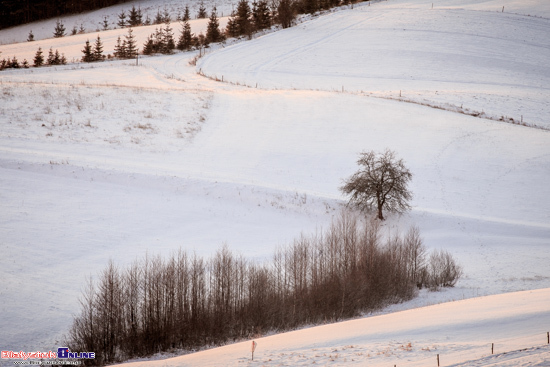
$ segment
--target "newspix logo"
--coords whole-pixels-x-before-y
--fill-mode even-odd
[[[57,357],[57,358],[62,359],[94,359],[95,357],[95,352],[71,352],[68,347],[60,347],[62,348],[58,348]]]

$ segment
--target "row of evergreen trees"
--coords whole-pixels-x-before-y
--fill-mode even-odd
[[[97,40],[96,38],[93,48],[88,39],[82,52],[84,54],[81,60],[83,62],[90,62],[101,61],[105,59],[105,55],[103,55],[103,45],[100,37],[98,34]]]
[[[48,65],[48,66],[63,65],[67,64],[67,60],[64,54],[61,54],[56,48],[55,53],[51,47],[46,59],[40,46],[35,55],[32,66],[37,67]],[[25,59],[20,63],[15,55],[12,59],[9,58],[0,60],[0,70],[11,68],[17,69],[18,68],[27,68],[31,67],[30,63]]]
[[[180,35],[176,43],[174,34],[169,22],[165,22],[164,26],[156,29],[154,33],[149,36],[143,47],[143,53],[149,55],[155,53],[172,53],[175,48],[183,51],[190,50],[194,48],[205,47],[212,43],[220,42],[229,37],[251,36],[253,32],[264,30],[279,22],[284,27],[290,27],[295,18],[295,14],[290,0],[281,0],[277,8],[270,8],[267,0],[254,1],[251,8],[247,0],[240,0],[236,10],[230,18],[225,30],[220,30],[216,7],[212,9],[205,35],[201,33],[197,35],[191,32],[189,8],[186,7],[181,21],[182,27]],[[285,9],[286,5],[290,9]]]
[[[92,362],[100,365],[177,348],[189,349],[219,344],[268,332],[292,329],[301,325],[338,320],[355,316],[364,311],[378,308],[389,303],[410,299],[419,285],[454,285],[461,272],[450,256],[442,256],[437,252],[428,257],[418,230],[414,227],[404,236],[394,235],[383,239],[379,221],[366,221],[348,213],[343,213],[325,233],[308,237],[302,236],[291,245],[277,249],[271,260],[263,263],[248,261],[242,256],[233,254],[225,245],[209,260],[181,250],[167,259],[148,256],[127,268],[121,269],[111,262],[101,274],[95,284],[90,282],[81,299],[81,312],[75,319],[69,335],[68,345],[71,350],[92,350],[96,352],[96,360]]]

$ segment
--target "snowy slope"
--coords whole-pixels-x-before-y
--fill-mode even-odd
[[[550,362],[550,346],[546,344],[546,327],[550,321],[550,311],[546,305],[550,300],[550,289],[491,296],[448,303],[299,330],[255,339],[257,346],[252,362],[250,351],[251,340],[170,359],[122,364],[127,367],[162,366],[298,366],[320,365],[343,366],[437,366],[437,354],[442,366],[510,367],[525,366],[548,366]],[[492,342],[495,354],[491,355]]]
[[[229,16],[234,6],[230,1],[214,1],[210,0],[196,1],[168,0],[141,0],[137,1],[132,1],[93,11],[67,16],[61,19],[66,29],[66,34],[69,35],[75,26],[78,30],[82,25],[86,34],[98,32],[102,35],[104,19],[107,18],[109,25],[108,29],[111,30],[118,28],[117,24],[119,20],[118,16],[123,10],[127,16],[133,5],[137,9],[141,9],[144,21],[148,17],[153,21],[158,11],[162,14],[167,10],[170,14],[173,22],[175,22],[178,15],[182,16],[186,5],[189,7],[191,18],[195,19],[202,1],[209,15],[213,7],[216,6],[218,16]],[[0,32],[0,45],[4,45],[16,43],[26,43],[30,31],[32,31],[35,40],[42,40],[52,38],[56,24],[57,19],[48,19],[5,29]],[[71,35],[69,38],[76,37]],[[94,35],[90,37],[98,37]]]
[[[464,266],[465,277],[452,291],[423,295],[413,303],[392,307],[390,311],[483,295],[550,287],[550,187],[550,132],[371,96],[388,96],[381,87],[366,93],[351,89],[349,74],[327,72],[327,65],[339,64],[364,76],[362,67],[356,67],[357,38],[337,38],[358,25],[358,15],[379,9],[381,27],[389,42],[402,36],[391,13],[413,27],[403,8],[408,8],[433,26],[428,33],[435,35],[434,26],[455,30],[455,26],[429,14],[462,14],[468,6],[488,30],[517,15],[477,10],[473,2],[445,1],[446,8],[428,14],[420,3],[400,1],[376,3],[321,17],[293,28],[210,53],[198,68],[188,65],[194,53],[179,53],[169,56],[141,58],[137,67],[133,60],[0,72],[0,275],[0,345],[3,350],[48,350],[57,346],[79,308],[77,299],[87,276],[97,274],[110,258],[122,266],[147,252],[165,254],[181,246],[204,256],[213,253],[223,242],[250,258],[269,258],[275,246],[292,241],[301,231],[312,232],[328,223],[343,201],[337,186],[356,169],[355,159],[360,150],[394,148],[413,172],[413,212],[386,222],[387,231],[418,225],[428,247],[449,249]],[[547,120],[547,64],[531,60],[538,74],[518,74],[526,81],[512,91],[503,91],[518,71],[505,51],[490,56],[503,67],[495,71],[496,81],[489,89],[474,83],[471,87],[483,93],[482,109],[499,114],[522,110],[525,103],[535,107],[529,121]],[[464,90],[463,69],[447,68],[443,58],[435,58],[434,70],[445,77],[445,83],[418,78],[407,81],[419,100],[454,104],[464,97],[475,108],[473,95]],[[235,81],[228,76],[244,74],[263,63],[271,48],[282,50],[303,40],[312,44],[309,52],[317,55],[315,62],[291,49],[278,80],[275,69],[258,68],[251,88],[216,82],[196,74],[197,69]],[[516,37],[537,36],[526,50],[536,57],[546,54],[545,19],[525,16],[525,31]],[[44,42],[77,59],[84,42],[76,37],[13,45],[33,55],[37,42]],[[433,52],[420,37],[412,37],[406,41],[419,63],[430,62]],[[376,72],[391,81],[399,67],[388,58]],[[501,38],[486,39],[484,46],[500,50],[514,47]],[[544,15],[545,4],[525,5],[520,12]],[[336,32],[332,42],[316,38],[329,23]],[[329,80],[340,88],[352,93],[331,91],[322,84]],[[439,101],[431,87],[445,84],[445,92]],[[457,48],[458,58],[471,60],[470,50]],[[236,61],[236,49],[250,57]],[[124,30],[111,30],[113,37]],[[459,32],[467,25],[458,22]],[[242,62],[248,69],[235,67]]]
[[[410,7],[408,1],[395,1],[356,6],[352,9],[321,17],[305,25],[268,35],[249,43],[233,46],[207,56],[198,65],[206,75],[221,77],[229,81],[264,88],[289,88],[337,91],[364,92],[374,95],[407,100],[454,109],[466,109],[498,118],[512,118],[517,121],[549,127],[550,103],[548,99],[550,80],[550,41],[548,37],[550,22],[548,18],[528,17],[517,13],[479,11],[471,4],[465,8],[446,6],[448,2],[437,3],[433,9],[420,3]],[[531,9],[544,16],[546,4],[541,11],[536,6]]]
[[[35,55],[39,48],[42,49],[44,57],[47,58],[49,49],[58,50],[60,54],[64,54],[69,63],[80,62],[83,55],[82,51],[87,40],[93,45],[98,36],[99,36],[104,47],[102,52],[105,56],[114,54],[115,46],[117,42],[117,38],[120,37],[124,40],[124,36],[128,34],[128,29],[110,29],[112,30],[94,32],[59,38],[48,38],[31,42],[16,43],[0,46],[1,58],[13,58],[14,55],[21,63],[25,58],[32,66]],[[165,25],[151,25],[132,28],[132,31],[135,38],[137,47],[141,51],[145,42],[150,35],[154,34],[156,29]],[[208,22],[208,19],[196,19],[190,21],[192,32],[196,34],[205,33]],[[175,39],[177,40],[182,30],[182,25],[178,22],[173,22],[169,25],[172,29]],[[225,27],[228,18],[224,17],[219,20],[220,27]]]

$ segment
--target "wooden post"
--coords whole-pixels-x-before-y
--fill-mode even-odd
[[[254,352],[256,348],[257,344],[255,341],[252,341],[251,349],[252,357],[252,362],[253,360]]]
[[[494,343],[492,343],[491,354],[494,354]]]
[[[440,366],[440,363],[439,354],[437,354],[437,363],[438,367]]]
[[[550,332],[547,332],[547,343],[550,344]]]

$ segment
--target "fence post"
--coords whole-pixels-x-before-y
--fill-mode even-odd
[[[437,354],[437,363],[438,367],[440,366],[440,363],[439,354]]]
[[[494,354],[494,343],[492,343],[491,354]]]
[[[253,359],[254,357],[254,352],[256,348],[257,344],[255,341],[252,341],[251,349],[252,357],[252,361],[255,359]]]
[[[550,332],[547,332],[547,344],[550,344]]]

